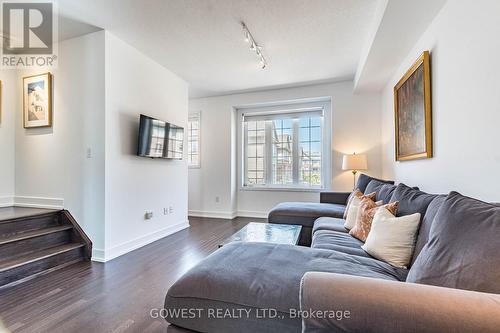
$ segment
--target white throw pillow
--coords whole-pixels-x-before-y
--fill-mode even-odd
[[[378,259],[386,262],[396,267],[406,268],[410,262],[415,246],[416,239],[420,221],[420,213],[400,217],[396,217],[385,209],[378,209],[374,216],[370,232],[365,243],[362,247],[368,254]]]
[[[353,197],[350,204],[348,208],[347,215],[344,225],[346,229],[350,230],[355,227],[358,210],[362,199],[358,197]],[[375,203],[378,206],[382,206],[383,202],[384,201],[379,201]]]

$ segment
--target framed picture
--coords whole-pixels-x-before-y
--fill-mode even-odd
[[[400,161],[427,158],[432,158],[432,126],[430,68],[430,60],[429,51],[425,51],[412,66],[401,79],[394,88],[395,126],[395,142],[396,160]]]
[[[24,128],[49,127],[52,125],[52,76],[50,72],[42,74],[26,77],[23,78],[23,102]]]

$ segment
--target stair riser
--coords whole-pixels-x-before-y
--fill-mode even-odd
[[[0,223],[0,237],[8,236],[23,232],[24,232],[50,227],[56,226],[60,224],[58,215],[52,215],[44,217],[35,217],[17,221]]]
[[[33,278],[44,271],[49,270],[66,263],[79,260],[83,260],[83,248],[77,248],[56,255],[17,267],[0,273],[0,287],[28,277]]]
[[[11,243],[0,245],[0,258],[4,258],[9,256],[13,256],[20,253],[29,253],[48,248],[55,246],[62,245],[71,242],[72,238],[71,234],[72,230],[65,230],[63,231],[56,232],[49,234],[40,236],[23,240],[17,241]]]

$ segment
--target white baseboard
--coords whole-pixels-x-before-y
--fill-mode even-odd
[[[254,211],[238,211],[237,214],[238,217],[242,217],[257,218],[267,218],[268,216],[268,212]]]
[[[19,196],[15,196],[13,202],[14,206],[19,207],[43,208],[52,209],[64,209],[64,199],[60,198],[51,198],[39,197]]]
[[[96,262],[100,262],[104,263],[106,261],[105,258],[105,252],[103,249],[99,249],[93,248],[92,251],[92,256],[91,260]]]
[[[188,212],[188,216],[199,217],[212,218],[229,219],[233,219],[237,216],[235,212],[212,211],[205,211],[189,210]]]
[[[189,227],[189,222],[186,220],[162,229],[153,233],[148,234],[104,250],[100,249],[93,249],[92,261],[100,262],[106,262],[132,251],[139,248],[165,237]]]
[[[1,196],[0,199],[0,207],[9,207],[14,206],[14,197],[12,196]]]
[[[212,218],[227,219],[233,219],[237,217],[263,218],[268,218],[268,212],[254,211],[248,211],[226,212],[200,211],[194,210],[189,210],[188,213],[189,216],[198,217]]]

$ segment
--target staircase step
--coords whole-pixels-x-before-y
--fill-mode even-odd
[[[70,243],[27,254],[23,254],[15,257],[5,259],[0,261],[0,287],[15,284],[37,276],[53,270],[59,266],[65,266],[71,263],[83,260],[83,255],[84,243]]]
[[[71,225],[58,225],[60,226],[49,227],[41,229],[18,233],[7,236],[0,237],[0,256],[1,260],[5,260],[10,257],[11,258],[18,256],[22,254],[27,254],[70,243],[76,241],[73,228]]]
[[[90,260],[92,251],[92,242],[85,233],[71,214],[66,210],[41,210],[33,211],[16,207],[0,209],[0,289],[6,288],[65,267],[80,261]]]
[[[59,212],[52,212],[44,214],[25,217],[21,217],[7,220],[0,220],[0,237],[4,238],[23,232],[31,231],[61,225]]]
[[[58,232],[72,229],[73,227],[69,225],[61,225],[59,226],[49,227],[41,229],[29,231],[30,232],[22,232],[18,233],[8,236],[4,237],[0,237],[0,246],[6,244],[19,241],[28,239],[45,235]]]

